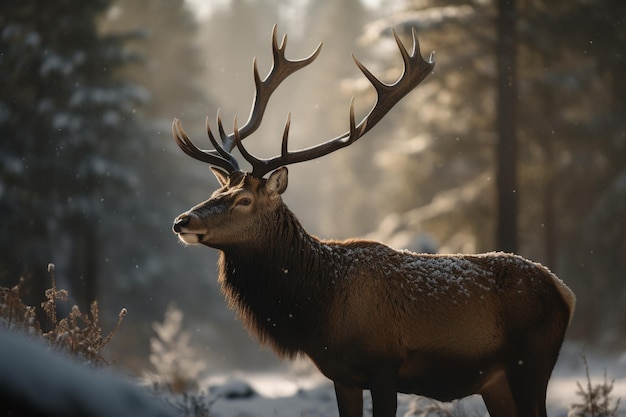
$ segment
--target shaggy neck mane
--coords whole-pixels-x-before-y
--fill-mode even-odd
[[[293,357],[305,350],[310,340],[318,340],[323,335],[315,333],[321,329],[312,329],[304,323],[325,323],[328,312],[322,307],[331,305],[329,286],[333,277],[337,275],[337,263],[333,261],[330,247],[306,232],[294,215],[285,205],[281,206],[261,222],[260,241],[254,245],[229,248],[223,248],[219,263],[219,280],[230,307],[235,310],[247,329],[257,336],[262,344],[270,346],[281,356]]]

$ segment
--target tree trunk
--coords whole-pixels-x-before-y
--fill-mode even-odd
[[[498,0],[497,34],[496,55],[498,75],[497,98],[497,130],[498,134],[497,155],[497,192],[498,206],[497,239],[498,249],[509,252],[516,252],[518,247],[517,224],[517,188],[516,167],[517,159],[516,126],[517,85],[516,74],[516,13],[515,0]]]

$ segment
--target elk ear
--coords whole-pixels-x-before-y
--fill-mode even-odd
[[[266,183],[266,188],[269,193],[282,194],[286,190],[288,182],[288,171],[286,167],[281,167],[271,173]]]
[[[210,168],[213,173],[220,184],[223,186],[227,185],[229,178],[229,174],[225,171],[221,169],[211,166]]]

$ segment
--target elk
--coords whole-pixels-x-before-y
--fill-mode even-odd
[[[255,96],[248,121],[239,129],[235,118],[232,134],[226,134],[218,111],[217,123],[221,144],[217,141],[207,121],[207,133],[214,150],[200,150],[191,141],[176,118],[171,128],[178,146],[189,156],[209,164],[220,185],[207,200],[176,217],[172,228],[182,242],[207,246],[219,250],[218,280],[226,300],[251,334],[282,357],[308,356],[324,375],[333,381],[340,417],[358,417],[363,415],[362,391],[371,391],[374,417],[392,417],[397,412],[397,392],[418,394],[445,402],[480,393],[492,417],[546,417],[546,388],[573,312],[576,298],[569,288],[545,267],[516,255],[501,253],[443,255],[411,253],[368,240],[323,240],[309,234],[281,199],[289,181],[286,165],[315,159],[352,144],[372,128],[399,101],[431,73],[434,66],[432,54],[427,61],[422,58],[416,36],[412,30],[413,51],[409,53],[394,30],[394,36],[404,63],[404,72],[394,84],[382,83],[353,56],[355,63],[377,92],[377,101],[359,124],[355,120],[353,99],[349,109],[349,131],[323,143],[293,152],[288,148],[289,116],[284,129],[280,155],[264,160],[249,154],[241,142],[258,128],[271,94],[286,77],[311,63],[319,55],[321,43],[309,57],[297,61],[285,58],[286,34],[278,46],[275,26],[272,35],[273,66],[263,80],[253,60]],[[253,169],[242,171],[232,152],[235,146]]]

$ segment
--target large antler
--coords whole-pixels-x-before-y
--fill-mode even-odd
[[[280,155],[267,159],[259,159],[250,154],[242,145],[242,140],[258,128],[269,97],[281,81],[292,73],[313,61],[319,53],[322,44],[309,57],[299,61],[287,61],[284,55],[286,35],[279,48],[276,43],[276,26],[274,26],[273,37],[274,66],[265,80],[260,81],[255,60],[254,69],[255,81],[257,93],[251,114],[245,125],[239,130],[235,117],[233,134],[226,136],[218,112],[218,125],[222,146],[217,143],[207,123],[208,136],[216,151],[205,151],[197,149],[185,134],[178,120],[174,119],[173,128],[174,136],[181,149],[189,155],[204,162],[219,166],[231,172],[239,169],[237,162],[230,153],[235,145],[242,155],[252,166],[252,175],[261,178],[267,173],[281,166],[315,159],[352,144],[370,130],[387,114],[389,110],[422,81],[432,70],[434,66],[433,53],[426,62],[421,56],[418,41],[414,30],[412,29],[413,50],[410,55],[394,30],[393,34],[404,61],[404,72],[394,84],[386,84],[377,79],[364,65],[353,56],[355,63],[377,91],[376,103],[362,121],[356,124],[354,113],[354,97],[350,104],[350,130],[335,138],[312,147],[292,152],[288,151],[288,136],[290,121],[289,116],[284,130]]]
[[[290,75],[314,61],[320,53],[322,46],[321,42],[310,56],[300,60],[290,60],[285,57],[285,52],[288,35],[284,35],[279,46],[277,40],[277,28],[275,24],[272,31],[272,44],[273,62],[272,67],[265,79],[261,80],[255,57],[253,61],[253,68],[255,87],[255,96],[248,120],[238,133],[241,140],[253,133],[260,125],[269,100],[272,94],[280,84]],[[230,153],[236,145],[235,133],[229,135],[225,134],[219,110],[216,118],[222,145],[218,144],[211,131],[207,116],[206,127],[209,138],[215,150],[201,150],[194,145],[184,131],[179,120],[175,118],[172,125],[172,133],[179,147],[188,155],[201,161],[224,168],[229,172],[239,170],[238,162]]]

